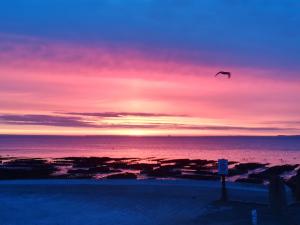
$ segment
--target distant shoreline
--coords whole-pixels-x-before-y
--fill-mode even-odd
[[[218,137],[218,138],[225,137],[223,138],[230,137],[246,137],[244,138],[250,137],[248,138],[254,137],[252,138],[259,137],[271,137],[269,138],[276,137],[295,137],[300,138],[300,134],[298,135],[284,135],[280,134],[276,135],[200,135],[196,136],[188,135],[183,135],[179,136],[173,135],[93,135],[73,134],[24,134],[0,134],[0,138],[1,136],[8,137],[6,136],[19,137],[69,137],[112,137],[141,138],[199,138],[206,137],[204,138],[211,137],[211,138]]]

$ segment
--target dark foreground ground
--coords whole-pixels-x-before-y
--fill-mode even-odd
[[[234,202],[223,203],[219,202],[214,202],[207,207],[207,212],[197,218],[194,222],[194,224],[221,225],[252,225],[252,215],[251,213],[254,208],[257,212],[257,224],[262,225],[300,225],[300,204],[295,204],[291,206],[287,207],[283,214],[279,214],[273,213],[268,205],[252,204],[248,203]]]
[[[72,180],[61,179],[59,180],[50,179],[46,180],[30,180],[0,181],[0,225],[7,225],[123,225],[163,225],[167,224],[178,225],[246,225],[251,224],[251,210],[256,209],[258,213],[258,225],[300,225],[300,205],[290,206],[284,210],[285,215],[279,216],[272,214],[268,206],[263,204],[245,203],[267,197],[267,192],[252,185],[244,185],[234,184],[228,185],[230,198],[235,197],[235,202],[222,203],[218,201],[220,194],[218,182],[210,181],[201,181],[177,180],[173,181],[161,180]]]

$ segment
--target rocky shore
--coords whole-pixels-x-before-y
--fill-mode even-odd
[[[0,172],[0,180],[13,179],[56,179],[60,178],[65,179],[182,179],[205,180],[218,180],[217,167],[217,162],[213,160],[197,159],[167,159],[147,158],[143,159],[139,158],[121,158],[99,157],[70,157],[45,159],[41,158],[29,158],[1,157]],[[234,182],[262,184],[267,184],[269,179],[273,176],[277,175],[282,177],[288,186],[295,190],[299,188],[300,172],[300,167],[298,164],[294,165],[285,164],[272,166],[267,164],[255,162],[240,163],[231,161],[229,164],[229,171],[228,180]]]

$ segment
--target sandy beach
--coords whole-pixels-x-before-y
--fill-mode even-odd
[[[90,225],[118,224],[122,225],[143,224],[148,225],[159,224],[251,224],[250,215],[253,208],[258,209],[259,217],[265,222],[260,224],[283,224],[274,222],[274,218],[269,216],[267,204],[267,187],[257,185],[232,183],[228,185],[229,196],[232,201],[231,203],[221,204],[217,201],[220,195],[220,187],[219,182],[211,181],[202,181],[136,180],[62,180],[24,180],[0,181],[0,221],[2,225],[59,225],[68,224],[77,225],[81,224]],[[298,206],[291,206],[291,213],[300,209]]]

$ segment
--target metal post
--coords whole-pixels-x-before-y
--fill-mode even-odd
[[[257,211],[258,210],[254,209],[251,211],[252,217],[252,225],[257,225],[257,218],[258,220],[257,215]]]
[[[228,200],[227,196],[226,181],[225,175],[221,175],[222,189],[221,201],[227,202],[226,201]]]
[[[218,162],[218,174],[221,175],[221,201],[226,202],[228,199],[226,185],[226,175],[228,175],[228,160],[226,159],[219,159]]]

